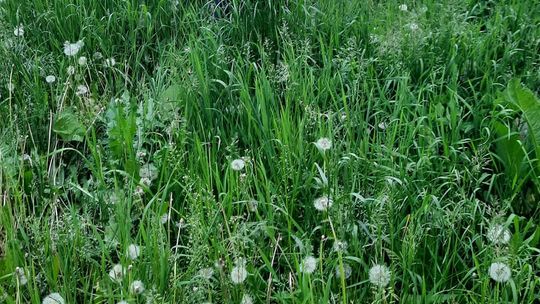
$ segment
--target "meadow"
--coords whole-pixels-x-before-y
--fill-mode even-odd
[[[539,303],[540,295],[540,2],[529,0],[426,0],[422,1],[330,0],[232,0],[228,1],[174,0],[0,0],[0,303],[18,304],[133,303],[298,303]]]

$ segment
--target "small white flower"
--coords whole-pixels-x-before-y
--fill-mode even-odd
[[[245,161],[242,159],[236,159],[231,162],[231,168],[235,171],[240,171],[244,169],[245,165]]]
[[[114,281],[119,282],[121,282],[126,272],[125,268],[120,264],[117,264],[113,266],[109,273],[109,277]]]
[[[19,283],[21,285],[26,285],[28,281],[26,274],[24,269],[19,267],[16,267],[15,272],[16,275]]]
[[[246,279],[248,274],[247,270],[244,264],[240,263],[234,267],[231,271],[230,275],[231,281],[235,284],[239,284],[243,283]]]
[[[62,296],[58,293],[51,293],[43,299],[42,304],[65,304],[65,301]]]
[[[326,151],[332,148],[332,141],[328,138],[324,137],[319,139],[315,142],[315,146],[321,151]]]
[[[388,285],[390,281],[391,275],[391,273],[389,269],[384,265],[374,265],[369,271],[369,281],[374,285],[378,287],[384,287]]]
[[[116,63],[115,59],[111,57],[111,58],[106,59],[104,63],[105,67],[112,67],[116,65]]]
[[[83,56],[81,56],[80,58],[79,56],[78,63],[79,65],[84,66],[87,64],[87,57]]]
[[[502,225],[498,224],[490,227],[487,232],[486,236],[490,242],[491,242],[496,245],[504,245],[508,243],[510,241],[511,235],[510,231],[505,227]]]
[[[75,56],[80,50],[84,45],[84,42],[81,40],[78,41],[74,43],[71,43],[67,41],[64,44],[64,54],[67,56]]]
[[[199,276],[204,279],[206,280],[210,280],[212,277],[214,273],[214,270],[212,268],[208,267],[209,268],[204,268],[199,270],[198,275]]]
[[[352,268],[349,264],[345,263],[343,263],[343,270],[345,277],[345,279],[347,279],[351,276],[352,272]],[[336,265],[335,270],[336,276],[337,278],[341,278],[341,270],[339,265]]]
[[[14,31],[14,35],[18,37],[23,37],[25,32],[24,27],[21,23],[19,26],[15,27]]]
[[[401,4],[400,6],[399,4],[399,9],[402,11],[406,11],[408,10],[408,6],[405,4]]]
[[[241,300],[240,304],[253,304],[254,302],[252,296],[248,294],[244,294]]]
[[[315,208],[320,211],[325,211],[332,206],[333,202],[333,200],[327,196],[323,196],[314,200],[314,204],[313,202]]]
[[[143,293],[145,289],[143,282],[139,280],[136,280],[131,283],[130,288],[131,293],[137,295]]]
[[[48,84],[51,84],[55,82],[56,81],[56,77],[53,75],[47,75],[45,79]]]
[[[314,257],[312,256],[308,256],[304,258],[300,266],[300,271],[306,274],[310,274],[314,272],[316,269],[318,260]]]
[[[127,251],[129,259],[134,260],[138,258],[140,254],[140,246],[134,244],[130,244],[128,247]]]
[[[489,274],[491,278],[497,282],[503,283],[508,281],[510,279],[511,275],[511,269],[505,263],[499,262],[493,262],[489,268]]]
[[[78,85],[75,94],[79,96],[86,95],[89,91],[88,87],[86,85],[82,84],[80,85]]]

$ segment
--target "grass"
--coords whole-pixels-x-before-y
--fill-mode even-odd
[[[220,6],[211,1],[152,1],[36,0],[29,3],[8,0],[0,1],[0,155],[0,303],[57,303],[45,296],[56,292],[68,303],[272,303],[532,303],[540,298],[540,230],[538,162],[540,62],[540,5],[532,1],[420,1],[402,2],[312,0],[290,1],[228,1]],[[75,57],[64,54],[64,43],[85,42]],[[510,268],[510,278],[489,271],[498,261]],[[322,212],[313,203],[320,197],[332,200]],[[332,141],[327,151],[316,144],[323,137]],[[48,84],[47,75],[54,75],[57,81]],[[132,287],[138,279],[145,290]]]

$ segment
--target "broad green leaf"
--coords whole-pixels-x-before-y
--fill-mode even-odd
[[[57,116],[54,122],[53,131],[64,140],[69,141],[77,141],[81,142],[83,140],[85,133],[85,129],[83,125],[76,116],[71,109],[66,109]]]

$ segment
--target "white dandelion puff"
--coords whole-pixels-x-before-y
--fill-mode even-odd
[[[112,67],[116,65],[116,61],[115,59],[111,57],[111,58],[106,59],[104,62],[105,67]]]
[[[240,304],[253,304],[254,302],[252,296],[248,294],[244,294],[241,300]]]
[[[158,170],[153,164],[149,163],[142,166],[141,167],[139,171],[139,176],[142,178],[146,178],[152,181],[156,179],[158,176]]]
[[[348,244],[346,241],[336,240],[333,245],[333,250],[336,252],[346,252],[348,248]]]
[[[117,264],[113,266],[109,273],[109,277],[114,281],[119,282],[121,282],[126,273],[126,271],[124,267],[120,264]]]
[[[410,22],[409,27],[412,31],[415,31],[419,29],[419,27],[417,23],[411,23]]]
[[[26,274],[24,269],[20,267],[16,267],[15,272],[16,275],[19,283],[21,285],[26,285],[28,281]]]
[[[210,280],[212,277],[214,273],[214,271],[212,268],[208,267],[207,268],[203,268],[199,270],[198,275],[200,277],[206,280]]]
[[[82,84],[77,86],[77,89],[75,93],[77,96],[81,96],[85,95],[89,92],[89,88],[86,85]]]
[[[160,219],[161,224],[166,224],[168,221],[169,223],[170,217],[168,213],[166,213],[162,215]]]
[[[408,6],[405,4],[401,4],[400,6],[399,4],[399,9],[402,11],[406,11],[408,10]]]
[[[505,227],[502,225],[498,224],[490,227],[487,232],[486,236],[490,242],[491,242],[496,245],[504,245],[508,243],[510,241],[511,235],[510,231]]]
[[[508,281],[510,279],[511,275],[511,268],[504,263],[500,262],[495,262],[490,265],[489,270],[488,272],[490,277],[495,281],[500,283],[504,283]]]
[[[304,258],[300,266],[300,271],[306,274],[310,274],[314,272],[316,269],[318,260],[314,257],[312,256],[308,256]]]
[[[58,293],[51,293],[43,299],[42,304],[65,304],[65,301],[63,297]]]
[[[67,41],[64,44],[64,54],[67,56],[75,56],[80,50],[84,45],[84,42],[81,40],[78,41],[74,43],[71,43]]]
[[[349,264],[345,263],[343,263],[343,271],[345,279],[348,279],[352,274],[352,268]],[[339,278],[341,278],[341,270],[340,265],[337,265],[335,268],[336,277]]]
[[[70,66],[67,67],[67,71],[68,75],[72,75],[75,74],[75,67],[70,65]]]
[[[130,244],[127,249],[127,252],[129,259],[133,260],[137,259],[140,255],[140,246],[134,244]]]
[[[236,159],[231,162],[231,168],[235,171],[240,171],[244,169],[245,167],[245,161],[242,159]]]
[[[244,264],[240,263],[234,267],[231,271],[230,275],[231,281],[235,284],[239,284],[243,283],[246,279],[248,274],[247,270]]]
[[[333,200],[327,196],[321,196],[323,197],[316,198],[313,203],[315,208],[319,211],[325,211],[333,205]]]
[[[53,75],[49,75],[45,77],[45,81],[49,84],[51,84],[55,82],[56,81],[56,77]]]
[[[145,289],[143,282],[139,280],[136,280],[132,282],[130,286],[130,290],[132,294],[138,295],[143,293]]]
[[[84,66],[87,64],[87,57],[83,56],[81,56],[80,58],[79,56],[78,63],[79,65]]]
[[[23,37],[25,32],[24,27],[21,23],[20,25],[14,28],[14,32],[13,32],[15,36],[19,37]]]
[[[369,281],[374,285],[378,287],[384,287],[388,285],[390,281],[391,275],[391,273],[389,269],[384,265],[374,265],[369,271]]]
[[[328,138],[325,137],[318,139],[315,143],[316,148],[323,152],[328,150],[332,148],[332,141]]]

